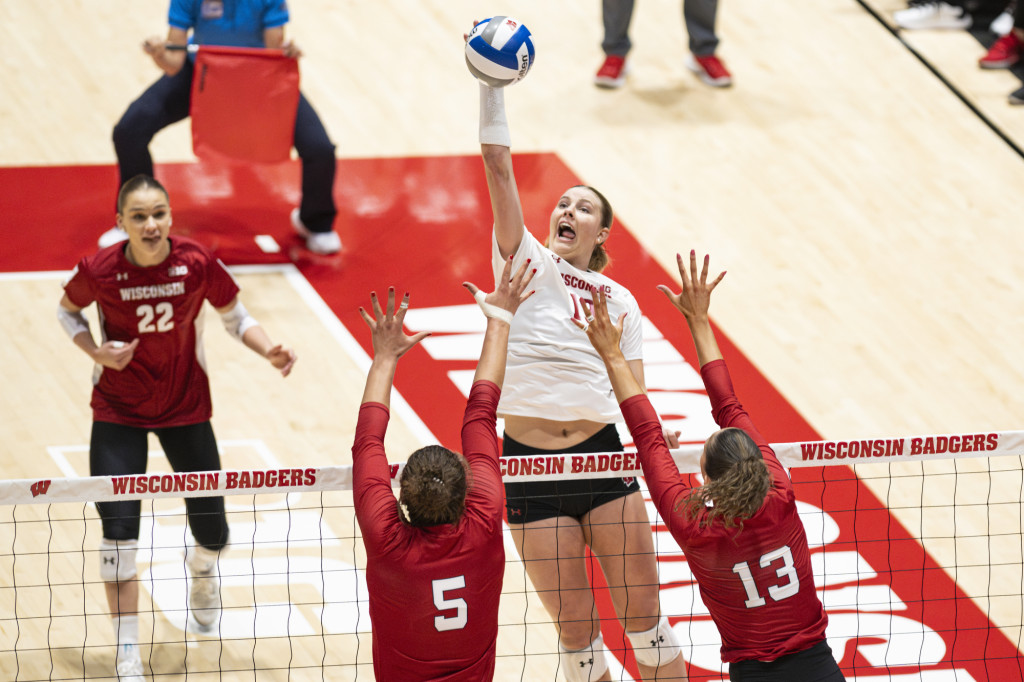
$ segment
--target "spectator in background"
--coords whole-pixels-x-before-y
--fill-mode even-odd
[[[120,184],[139,174],[153,176],[153,161],[148,148],[150,141],[162,129],[189,116],[194,59],[181,49],[168,49],[191,42],[197,45],[281,49],[287,57],[299,58],[302,52],[289,40],[285,41],[285,25],[290,19],[285,0],[171,0],[166,40],[155,36],[146,39],[142,48],[165,74],[132,103],[114,128],[113,139],[119,167]],[[302,204],[291,212],[292,227],[305,238],[308,249],[318,254],[333,254],[341,249],[341,241],[333,226],[336,213],[333,190],[336,167],[335,148],[318,116],[306,98],[300,94],[293,143],[302,163]],[[100,246],[107,246],[128,238],[122,229],[116,227],[101,235]]]
[[[689,48],[691,53],[687,60],[687,66],[705,83],[714,87],[726,87],[732,84],[731,74],[715,53],[719,43],[715,30],[718,0],[682,0],[683,14],[689,38]],[[628,70],[625,59],[632,45],[628,34],[635,0],[602,0],[604,35],[602,47],[606,57],[595,77],[595,85],[605,88],[617,88],[623,86]]]
[[[1013,9],[1013,26],[1006,34],[1002,36],[991,46],[986,55],[979,59],[979,66],[984,69],[1004,69],[1012,67],[1019,62],[1024,51],[1024,2],[1016,2]],[[1019,105],[1024,104],[1024,86],[1011,93],[1008,97],[1010,104]]]

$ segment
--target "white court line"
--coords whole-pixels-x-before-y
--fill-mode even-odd
[[[234,274],[281,274],[321,323],[347,354],[365,374],[369,371],[372,359],[333,312],[315,289],[294,265],[290,264],[265,264],[232,266],[228,269]],[[391,401],[391,412],[401,418],[421,445],[425,445],[439,442],[430,430],[397,389],[393,387]],[[52,280],[61,280],[70,276],[71,270],[0,273],[0,283],[6,282]]]

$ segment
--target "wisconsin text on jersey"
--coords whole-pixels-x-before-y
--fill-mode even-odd
[[[165,284],[120,288],[121,301],[142,300],[156,298],[163,298],[178,295],[182,295],[186,292],[185,283],[180,281]]]

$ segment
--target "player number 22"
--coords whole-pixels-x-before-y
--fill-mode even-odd
[[[463,629],[468,622],[467,613],[467,602],[461,598],[451,599],[445,597],[445,592],[465,588],[465,576],[459,576],[451,578],[432,580],[433,600],[438,610],[445,611],[456,609],[456,614],[452,616],[437,615],[434,619],[435,629],[440,632]]]
[[[774,562],[781,559],[783,565],[776,570],[776,576],[787,579],[784,583],[768,586],[768,594],[775,602],[797,594],[799,590],[799,581],[794,566],[793,556],[788,545],[764,554],[759,561],[760,568],[767,568]],[[749,566],[747,562],[740,562],[733,566],[732,571],[740,576],[747,598],[744,603],[747,608],[754,608],[766,605],[766,599],[759,594]]]
[[[161,332],[166,332],[174,328],[173,313],[172,303],[164,301],[154,306],[147,304],[143,304],[137,307],[136,313],[139,318],[138,329],[139,333],[147,333],[156,331]]]

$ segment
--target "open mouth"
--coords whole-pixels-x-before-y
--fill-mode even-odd
[[[556,238],[563,241],[571,241],[575,239],[576,233],[569,223],[565,222],[562,222],[557,225]]]

